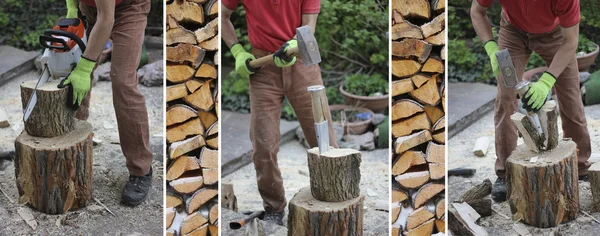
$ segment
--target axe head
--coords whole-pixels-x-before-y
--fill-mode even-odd
[[[296,29],[297,40],[298,42],[298,47],[302,60],[305,65],[312,65],[317,64],[321,62],[321,58],[319,48],[316,39],[308,26],[303,26]]]
[[[509,53],[508,49],[504,49],[495,53],[498,63],[500,74],[501,72],[503,82],[505,87],[510,88],[516,88],[520,81],[520,80],[517,76],[516,70],[513,63]]]

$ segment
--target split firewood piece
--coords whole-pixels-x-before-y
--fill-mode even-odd
[[[205,4],[204,5],[205,12],[207,16],[211,18],[215,18],[218,16],[219,10],[218,8],[220,4],[219,5],[219,1],[215,0],[209,0],[209,2]]]
[[[166,24],[167,22],[166,28],[167,26],[167,31],[171,29],[179,27],[179,23],[176,21],[174,17],[168,14],[167,13],[167,17]]]
[[[213,185],[217,183],[218,183],[219,176],[218,172],[218,168],[203,168],[202,171],[205,185]]]
[[[443,145],[437,144],[433,142],[429,142],[426,152],[426,158],[427,162],[434,163],[445,163],[445,145]]]
[[[210,83],[204,83],[198,90],[191,94],[185,97],[184,98],[187,104],[197,109],[205,111],[209,111],[213,109],[214,105],[214,101],[212,95],[211,89],[210,87]]]
[[[165,212],[166,224],[166,228],[170,228],[172,224],[175,217],[176,213],[174,209],[175,208],[168,208],[164,210]]]
[[[168,143],[171,143],[183,140],[189,136],[196,135],[200,135],[204,134],[204,128],[199,118],[193,118],[184,123],[178,124],[167,128],[166,139]]]
[[[431,77],[426,83],[419,88],[410,92],[410,95],[416,100],[423,104],[433,106],[437,105],[440,101],[441,97],[439,92],[438,89],[436,79],[435,77]]]
[[[436,219],[435,221],[435,225],[438,231],[442,233],[446,234],[446,225],[445,219],[441,220],[443,219]],[[449,236],[451,236],[451,234],[447,234]]]
[[[195,150],[204,146],[205,144],[205,140],[203,136],[202,135],[198,135],[184,140],[172,143],[170,147],[169,148],[169,155],[171,159],[175,159],[191,151]]]
[[[175,84],[177,85],[167,86],[166,89],[166,98],[167,102],[182,98],[188,95],[188,91],[185,85],[186,84]]]
[[[211,236],[215,235],[215,236],[219,235],[219,227],[217,223],[216,225],[210,224],[212,225],[208,225],[208,229]]]
[[[445,130],[443,129],[438,131],[437,131],[433,133],[432,138],[432,139],[438,143],[444,144],[445,142]]]
[[[414,85],[418,88],[420,87],[429,80],[430,77],[423,74],[417,74],[413,76],[412,75],[411,79]],[[435,76],[437,76],[436,74]]]
[[[216,189],[202,188],[201,189],[195,192],[186,202],[186,210],[188,214],[190,214],[201,208],[199,207],[203,205],[213,198],[217,196],[218,192],[218,190]]]
[[[445,14],[440,14],[431,21],[421,26],[422,31],[425,38],[429,37],[442,31],[445,27]]]
[[[425,156],[426,155],[419,151],[406,151],[400,155],[394,163],[392,169],[392,175],[399,175],[405,173],[409,168],[426,163]]]
[[[413,76],[415,74],[420,71],[422,65],[416,61],[411,59],[405,59],[393,58],[392,61],[392,74],[397,77],[400,78],[405,78]]]
[[[166,72],[168,81],[174,83],[181,83],[186,81],[190,79],[194,76],[195,71],[193,67],[183,64],[167,64]]]
[[[440,55],[441,59],[445,61],[447,56],[446,55],[446,45],[444,45],[441,50],[441,51]]]
[[[206,147],[203,147],[200,154],[200,165],[204,168],[217,168],[219,167],[218,162],[218,150],[213,150]]]
[[[442,100],[441,98],[442,102],[441,102],[442,104],[442,108],[443,106],[444,113],[447,113],[446,106],[446,88],[444,85],[442,88],[442,93],[441,91]],[[445,128],[445,123],[444,126]]]
[[[392,218],[392,224],[397,221],[398,218],[402,209],[402,207],[398,204],[393,204],[391,208]],[[395,234],[397,235],[399,236],[399,234]]]
[[[432,49],[431,45],[421,40],[416,39],[412,39],[408,38],[398,42],[394,41],[392,43],[392,55],[395,56],[405,58],[416,57],[420,63],[424,63],[430,55]]]
[[[182,234],[182,236],[204,236],[208,234],[208,229],[209,224],[205,224],[187,234]]]
[[[556,102],[553,100],[546,102],[542,107],[539,112],[539,116],[541,125],[545,139],[545,150],[551,150],[555,148],[558,144],[558,143],[561,138],[559,135],[557,117],[558,119],[558,114]]]
[[[189,215],[185,218],[181,224],[181,234],[186,234],[191,232],[199,228],[203,225],[207,223],[208,223],[208,219],[207,219],[199,213],[201,212],[196,212]]]
[[[214,113],[205,111],[199,111],[198,114],[198,116],[202,122],[202,123],[204,126],[204,128],[208,130],[211,126],[216,123],[218,119],[216,115]]]
[[[395,144],[395,152],[396,154],[400,154],[412,148],[429,141],[432,139],[431,134],[428,130],[422,130],[422,131],[406,136],[400,137],[396,139]]]
[[[218,134],[219,126],[219,124],[218,123],[214,123],[211,127],[209,127],[206,133],[206,137],[214,136],[214,135]]]
[[[432,127],[432,132],[436,133],[434,135],[438,133],[438,132],[445,131],[445,116],[442,116]]]
[[[204,27],[197,30],[195,32],[196,39],[199,44],[211,38],[215,37],[218,31],[218,23],[219,19],[214,19],[205,25]]]
[[[198,68],[202,63],[206,54],[206,50],[205,50],[194,45],[188,44],[179,44],[174,47],[167,47],[167,61],[173,62],[181,64],[186,63],[186,62],[191,63],[194,68]]]
[[[413,84],[410,78],[405,78],[407,79],[394,80],[392,83],[392,96],[395,96],[407,93],[415,89]]]
[[[395,179],[402,187],[410,189],[418,188],[422,186],[430,180],[429,173],[429,171],[425,170],[423,171],[407,172],[403,174],[396,176]]]
[[[422,206],[430,199],[434,197],[436,195],[446,189],[444,183],[438,183],[432,182],[422,186],[412,197],[412,201],[413,205],[414,208],[418,208]]]
[[[170,182],[169,183],[169,184],[173,189],[179,193],[184,194],[190,194],[201,188],[204,184],[203,177],[201,176],[198,176],[194,177],[185,177],[174,180]]]
[[[216,79],[217,77],[217,69],[213,64],[207,63],[203,63],[198,69],[195,74],[195,77],[206,78]]]
[[[427,209],[427,207],[422,207],[415,210],[408,215],[406,226],[406,229],[410,231],[411,230],[415,228],[428,221],[434,217],[434,214]]]
[[[220,63],[220,52],[218,49],[215,53],[214,60],[213,58],[213,63],[218,66]]]
[[[193,32],[183,28],[183,27],[179,26],[179,27],[169,29],[166,33],[166,41],[167,45],[171,45],[180,43],[183,44],[196,44],[196,40],[195,36]]]
[[[588,169],[590,181],[590,186],[592,194],[593,200],[593,207],[595,211],[600,211],[600,162],[595,162],[597,163],[592,164],[590,168]]]
[[[196,3],[191,2],[187,1],[174,1],[174,2],[166,6],[166,10],[167,14],[172,16],[177,22],[191,23],[200,25],[204,24],[204,17],[203,8]]]
[[[399,203],[403,202],[408,199],[408,194],[403,190],[396,189],[392,189],[392,203]]]
[[[437,34],[425,38],[425,41],[435,46],[440,46],[445,45],[445,29],[443,30]]]
[[[403,21],[398,22],[394,25],[392,27],[392,40],[396,40],[400,39],[405,38],[424,39],[420,27],[413,24],[407,21],[401,20]]]
[[[406,236],[413,236],[430,235],[432,234],[434,225],[434,219],[430,219],[430,220],[422,224],[416,228],[411,230],[406,233]]]
[[[427,164],[429,165],[430,178],[433,180],[439,180],[444,178],[445,176],[446,171],[445,170],[445,163],[431,163]]]
[[[166,180],[171,181],[169,180],[174,180],[180,177],[184,172],[189,171],[201,169],[197,159],[195,157],[191,156],[183,156],[178,158],[168,167],[166,175]]]
[[[491,141],[489,137],[485,136],[481,137],[479,137],[476,141],[473,149],[473,153],[475,156],[482,157],[486,155],[488,151]]]
[[[165,234],[167,236],[175,236],[177,235],[174,229],[166,229]]]
[[[398,24],[402,22],[404,22],[404,20],[402,16],[396,9],[392,9],[392,25]]]
[[[441,73],[439,74],[444,73],[444,62],[440,59],[436,57],[429,57],[421,69],[422,72]]]
[[[208,51],[216,51],[218,50],[219,42],[218,37],[214,36],[216,37],[214,37],[199,44],[200,47]]]
[[[448,211],[448,225],[449,229],[453,234],[457,235],[480,236],[487,236],[488,234],[485,229],[480,226],[476,224],[476,220],[480,217],[468,204],[458,205],[453,203],[451,208]],[[459,206],[458,210],[455,206]]]
[[[477,199],[464,202],[468,204],[477,212],[477,213],[483,217],[491,216],[492,214],[492,202],[491,198],[480,198],[482,199]]]
[[[430,3],[426,0],[393,0],[392,4],[392,8],[400,13],[404,17],[413,18],[411,17],[424,19],[429,20],[431,16],[430,11]]]
[[[392,121],[395,121],[404,118],[410,117],[418,113],[420,113],[424,111],[424,109],[422,105],[412,100],[408,99],[403,99],[396,101],[392,107]]]
[[[444,111],[440,108],[437,106],[425,106],[424,109],[426,114],[430,121],[436,121],[436,123],[437,125],[440,120],[440,118],[444,117]],[[432,129],[432,131],[438,130],[436,129]]]
[[[521,113],[517,112],[511,115],[511,119],[516,126],[523,139],[524,142],[529,149],[537,153],[544,149],[544,136],[540,135],[533,124],[527,116]]]
[[[193,93],[199,89],[203,84],[212,81],[210,80],[206,81],[202,79],[194,78],[191,79],[185,82],[185,86],[189,92],[189,93]]]
[[[218,149],[219,145],[218,140],[218,135],[213,135],[215,136],[210,137],[209,136],[207,140],[206,141],[206,145],[214,149]]]
[[[178,194],[169,189],[168,191],[167,189],[166,200],[166,208],[173,208],[183,204],[183,200],[181,196]]]
[[[409,118],[400,120],[393,122],[392,127],[392,133],[393,137],[400,137],[405,136],[410,134],[414,131],[429,129],[431,128],[431,123],[426,113],[421,113],[416,115]]]
[[[442,218],[445,214],[446,207],[445,204],[445,198],[440,198],[437,202],[436,204],[435,213],[437,219],[442,219]]]
[[[431,6],[432,10],[436,12],[437,13],[445,12],[446,4],[446,0],[434,0],[431,2]]]
[[[188,106],[181,104],[175,104],[177,105],[170,106],[167,110],[166,116],[166,120],[167,126],[168,126],[184,122],[190,119],[198,116],[197,112],[192,108]]]
[[[400,236],[401,234],[401,230],[402,232],[401,226],[396,226],[392,225],[392,234],[390,235],[395,236]]]
[[[209,220],[210,224],[214,225],[216,224],[218,219],[219,219],[219,207],[217,203],[213,204],[209,207]]]

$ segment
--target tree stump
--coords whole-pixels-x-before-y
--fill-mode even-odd
[[[347,201],[339,202],[324,202],[316,199],[312,196],[310,187],[304,187],[293,197],[289,203],[288,229],[288,235],[293,236],[320,235],[361,236],[363,231],[363,216],[364,194],[358,197]]]
[[[72,99],[68,88],[56,88],[60,81],[50,79],[48,82],[37,89],[37,103],[32,112],[24,127],[29,135],[37,137],[52,137],[59,136],[72,131],[75,127],[75,115],[76,111],[69,103]],[[26,81],[21,84],[21,98],[23,110],[25,110],[33,92],[37,81]]]
[[[590,186],[593,198],[593,205],[594,211],[600,211],[600,162],[596,162],[588,169],[590,181]]]
[[[521,220],[530,225],[543,228],[554,227],[559,224],[576,218],[579,210],[578,166],[577,161],[577,148],[574,142],[568,139],[560,141],[555,149],[538,153],[531,151],[524,145],[519,145],[506,161],[506,170],[507,196],[513,215],[513,220],[519,221]]]
[[[84,207],[92,192],[92,164],[93,160],[92,141],[92,125],[84,121],[77,121],[73,131],[63,135],[51,138],[35,137],[25,132],[18,136],[15,142],[16,155],[15,160],[15,174],[21,203],[28,203],[34,208],[42,212],[50,214],[61,214],[73,209]]]
[[[312,148],[307,151],[310,176],[310,186],[313,197],[318,200],[329,202],[339,202],[357,198],[360,194],[360,190],[359,186],[361,177],[360,170],[361,157],[362,155],[359,151],[351,149],[332,149],[320,155],[318,148]]]

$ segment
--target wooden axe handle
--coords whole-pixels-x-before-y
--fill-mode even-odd
[[[250,61],[249,63],[250,67],[255,68],[259,68],[274,62],[274,56],[273,54],[269,54],[269,55],[258,58]],[[299,51],[298,47],[297,47],[289,49],[286,53],[286,55],[289,57],[298,55]]]
[[[325,90],[323,87],[323,89],[316,91],[311,91],[312,110],[315,123],[321,123],[325,121],[325,114],[324,110],[327,106],[323,104],[325,101]]]

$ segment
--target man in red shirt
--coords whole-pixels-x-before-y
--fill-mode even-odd
[[[579,75],[576,57],[576,51],[578,43],[580,12],[579,0],[539,0],[535,1],[527,0],[516,1],[510,0],[499,0],[503,8],[498,36],[498,44],[493,39],[492,29],[485,11],[495,0],[478,0],[472,2],[471,13],[472,24],[478,36],[485,44],[485,48],[490,60],[493,71],[498,80],[498,90],[495,102],[495,144],[497,156],[495,167],[498,178],[493,186],[492,197],[495,201],[506,201],[505,168],[505,162],[510,154],[516,147],[518,137],[516,127],[512,124],[510,116],[517,111],[516,91],[503,87],[502,76],[497,76],[498,64],[495,54],[500,49],[508,49],[519,77],[522,77],[532,51],[540,55],[549,67],[537,82],[531,83],[529,89],[521,100],[527,110],[538,111],[545,102],[550,91],[554,87],[557,95],[564,136],[573,139],[578,148],[578,161],[579,177],[582,181],[588,179],[589,158],[591,154],[590,137],[588,131],[579,85]]]
[[[222,37],[235,58],[235,71],[243,78],[249,78],[251,109],[250,137],[253,145],[253,151],[252,155],[257,175],[258,188],[262,198],[266,214],[264,219],[282,225],[282,220],[286,204],[285,191],[281,174],[277,164],[277,154],[279,150],[280,129],[279,124],[284,97],[287,97],[296,114],[309,143],[313,147],[317,145],[312,112],[311,98],[306,87],[313,85],[323,85],[319,65],[306,66],[302,63],[301,58],[287,58],[284,52],[296,46],[295,32],[296,28],[307,25],[315,32],[317,17],[320,10],[320,0],[268,0],[264,1],[246,0],[242,2],[245,10],[249,38],[252,48],[251,52],[247,52],[239,42],[230,19],[232,13],[241,0],[222,0],[221,12],[222,28]],[[246,61],[274,53],[274,64],[265,66],[257,69],[249,68]],[[330,114],[328,115],[331,146],[337,147],[331,124]]]

